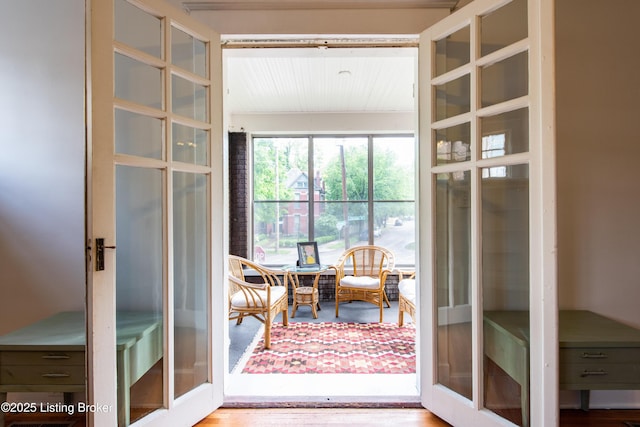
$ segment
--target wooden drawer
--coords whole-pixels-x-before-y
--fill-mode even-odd
[[[49,366],[62,365],[85,365],[85,359],[84,352],[80,351],[4,351],[0,353],[0,366],[10,365],[15,366],[30,366],[45,365]]]
[[[595,389],[640,389],[640,361],[633,363],[589,363],[561,364],[559,379],[561,389],[576,389],[580,390]]]
[[[84,386],[85,382],[85,369],[84,365],[80,366],[71,365],[67,366],[19,366],[3,365],[0,369],[0,384],[5,385],[79,385]]]
[[[561,348],[559,355],[560,364],[587,363],[635,363],[640,361],[640,348],[617,348],[595,347],[593,348]]]

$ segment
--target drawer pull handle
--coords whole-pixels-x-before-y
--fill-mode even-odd
[[[607,372],[603,370],[593,371],[584,370],[581,375],[581,377],[596,376],[602,376],[607,375]]]
[[[587,359],[604,359],[608,357],[607,354],[601,352],[599,353],[589,353],[585,352],[582,354],[582,358]]]
[[[64,373],[46,373],[41,375],[43,376],[41,377],[48,378],[65,378],[70,377],[70,374]]]
[[[42,359],[51,360],[66,360],[71,358],[69,355],[63,354],[58,355],[52,354],[48,355],[46,355],[42,356]]]

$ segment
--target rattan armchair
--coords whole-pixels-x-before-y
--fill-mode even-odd
[[[415,272],[407,272],[399,271],[399,281],[398,285],[399,295],[399,311],[398,326],[404,326],[404,313],[407,312],[415,323],[416,301],[416,289]],[[403,277],[408,274],[407,278]]]
[[[270,348],[270,338],[271,326],[278,313],[282,312],[282,321],[284,326],[288,326],[288,299],[286,277],[283,285],[275,271],[266,268],[241,257],[229,255],[229,320],[237,320],[237,324],[241,323],[244,317],[251,316],[263,323],[265,330],[264,335],[265,349]],[[247,281],[245,275],[248,270],[256,273],[254,283]]]
[[[339,307],[341,302],[358,300],[368,302],[378,306],[380,310],[380,322],[383,323],[383,304],[386,303],[387,307],[391,307],[385,291],[385,284],[387,276],[394,268],[395,262],[393,253],[385,248],[372,245],[353,247],[343,253],[335,265],[331,266],[336,272],[335,287],[335,297],[336,317],[339,317]]]

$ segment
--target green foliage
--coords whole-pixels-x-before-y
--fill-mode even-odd
[[[374,200],[382,201],[387,200],[412,200],[414,196],[412,193],[414,176],[397,166],[397,160],[395,151],[387,150],[377,151],[374,156]],[[368,201],[368,155],[366,146],[348,146],[344,148],[344,155],[347,201]],[[326,199],[336,201],[343,200],[342,176],[342,160],[338,154],[329,161],[323,178],[326,186]]]
[[[367,146],[348,146],[344,148],[344,156],[347,200],[353,201],[360,200],[367,200],[368,190],[368,173]],[[324,177],[326,189],[326,200],[338,201],[343,200],[342,171],[342,161],[339,154],[330,159],[325,170]]]
[[[397,166],[397,157],[394,151],[387,149],[375,151],[373,168],[374,178],[374,200],[381,202],[387,200],[391,201],[410,200],[414,199],[413,190],[414,175]],[[347,199],[350,202],[368,200],[368,155],[366,145],[344,147],[344,156]],[[326,189],[326,200],[335,201],[343,201],[342,174],[342,161],[338,153],[334,158],[330,159],[325,170],[324,178]],[[380,228],[388,217],[410,215],[411,207],[402,203],[377,203],[375,211],[375,224]],[[362,204],[349,204],[349,217],[366,216],[366,206]],[[342,218],[342,207],[338,204],[329,205],[329,210],[333,215]]]
[[[414,176],[396,165],[396,153],[390,150],[386,150],[383,152],[376,152],[374,159],[374,200],[412,200],[414,196],[412,193]]]
[[[297,247],[297,242],[300,241],[296,238],[282,237],[284,238],[280,238],[279,242],[279,246],[282,248],[293,248]]]
[[[317,240],[324,236],[331,238],[332,240],[338,237],[337,220],[335,217],[336,216],[324,214],[315,220],[315,235]]]
[[[292,200],[294,191],[287,187],[287,173],[293,168],[307,167],[300,163],[304,160],[300,154],[302,144],[294,141],[283,141],[277,138],[261,138],[254,141],[254,154],[253,159],[254,169],[253,173],[254,181],[253,185],[254,201],[261,201]],[[277,208],[275,204],[262,203],[255,206],[255,218],[257,222],[270,223],[275,223],[283,213],[283,208]]]
[[[316,238],[315,240],[316,240],[318,244],[323,244],[335,241],[338,237],[338,235],[336,234],[332,236],[321,236]]]

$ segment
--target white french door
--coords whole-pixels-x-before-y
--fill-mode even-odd
[[[550,426],[557,424],[557,311],[555,265],[555,187],[553,123],[553,1],[542,0],[476,0],[421,34],[419,75],[420,95],[420,227],[421,339],[421,385],[423,405],[453,425],[493,426],[498,425]]]
[[[224,241],[224,224],[222,121],[222,73],[219,35],[160,0],[97,0],[88,2],[88,117],[89,128],[88,182],[88,232],[91,255],[88,295],[88,401],[100,410],[89,412],[90,426],[141,425],[191,426],[222,404],[223,358],[211,349],[223,348],[222,334],[211,327],[225,319],[222,298],[213,298],[212,277],[223,277]]]

